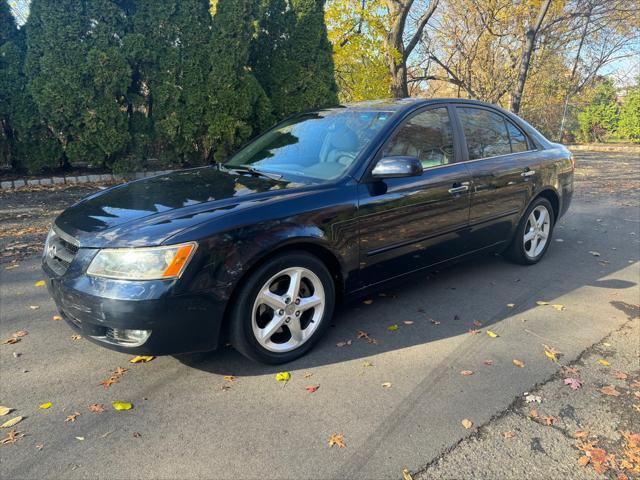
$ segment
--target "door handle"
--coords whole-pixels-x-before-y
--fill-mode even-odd
[[[451,194],[455,194],[465,192],[469,190],[469,182],[463,182],[461,183],[454,183],[454,185],[447,191]]]
[[[521,173],[522,178],[523,177],[527,177],[535,175],[535,170],[525,170],[525,171]]]

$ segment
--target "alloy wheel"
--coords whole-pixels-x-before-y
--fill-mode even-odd
[[[531,211],[525,226],[523,239],[524,251],[529,258],[534,259],[542,253],[548,241],[551,228],[551,224],[549,212],[544,205],[539,205]]]
[[[326,302],[324,288],[318,276],[309,269],[301,267],[292,267],[283,270],[271,277],[260,289],[254,303],[252,311],[252,325],[253,333],[258,343],[267,350],[281,353],[295,350],[307,341],[317,329],[323,316]]]

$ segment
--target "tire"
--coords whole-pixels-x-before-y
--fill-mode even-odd
[[[294,251],[276,255],[268,259],[249,275],[236,296],[230,320],[230,340],[232,345],[247,358],[261,363],[278,364],[289,362],[307,353],[317,342],[328,327],[332,316],[335,302],[335,286],[331,275],[325,264],[316,257],[305,252]],[[296,285],[299,285],[298,294],[294,294]],[[301,278],[297,284],[295,278]]]
[[[511,244],[506,253],[508,258],[517,263],[524,265],[532,265],[537,263],[542,259],[550,244],[555,220],[553,208],[550,202],[545,197],[539,197],[532,202],[520,221]],[[543,213],[548,221],[544,220],[541,227],[539,215]],[[536,220],[537,227],[531,227],[531,221]],[[530,240],[525,242],[525,234]]]

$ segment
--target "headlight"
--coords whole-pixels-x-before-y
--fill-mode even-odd
[[[101,250],[93,259],[87,271],[88,275],[120,279],[135,280],[147,280],[177,278],[181,275],[196,249],[197,243],[187,243],[176,245],[146,248],[118,248]]]

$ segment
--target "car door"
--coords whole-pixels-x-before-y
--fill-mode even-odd
[[[508,240],[513,227],[518,220],[532,193],[536,158],[533,145],[523,132],[504,115],[493,109],[478,106],[458,105],[455,111],[464,135],[466,164],[472,177],[472,185],[469,224],[469,250],[484,248]]]
[[[363,286],[369,285],[435,264],[461,254],[465,245],[464,236],[468,221],[470,198],[469,194],[471,177],[465,166],[459,163],[460,156],[455,129],[450,110],[445,104],[416,112],[394,131],[374,160],[372,166],[383,156],[412,156],[419,159],[423,167],[423,173],[419,176],[379,180],[367,175],[358,187],[359,205],[358,221],[360,233],[360,276]]]

